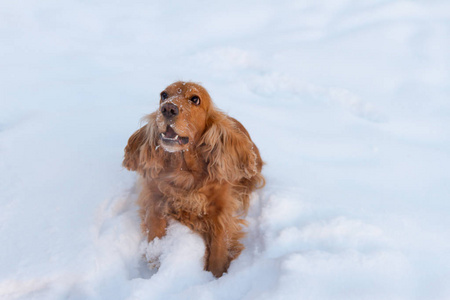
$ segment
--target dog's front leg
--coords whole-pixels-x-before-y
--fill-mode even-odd
[[[138,199],[138,204],[140,208],[139,212],[141,220],[141,228],[143,233],[147,235],[148,242],[151,242],[155,237],[161,238],[165,235],[166,231],[167,224],[167,220],[165,216],[162,212],[160,203],[163,196],[154,186],[144,185]]]
[[[230,259],[228,255],[228,250],[226,240],[226,236],[223,229],[222,228],[214,230],[209,234],[207,244],[207,251],[206,264],[205,266],[206,270],[211,271],[215,277],[219,277],[223,275],[223,273],[227,271],[230,263]]]
[[[148,214],[148,219],[141,225],[145,226],[147,234],[147,238],[148,242],[152,241],[155,237],[161,238],[165,235],[166,231],[167,224],[167,220],[153,213]]]

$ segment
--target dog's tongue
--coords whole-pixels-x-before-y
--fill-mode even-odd
[[[172,128],[168,125],[165,133],[164,134],[166,138],[175,138],[177,134],[175,132]]]

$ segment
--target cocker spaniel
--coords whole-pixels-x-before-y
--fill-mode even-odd
[[[168,220],[174,219],[189,227],[203,237],[206,247],[204,268],[219,278],[228,268],[231,261],[239,256],[244,247],[239,240],[244,236],[243,227],[247,224],[243,218],[248,210],[250,194],[257,188],[263,187],[265,182],[261,172],[263,163],[258,149],[241,123],[215,108],[207,91],[200,85],[190,82],[175,82],[161,92],[159,109],[146,117],[147,124],[135,132],[129,139],[125,151],[124,166],[129,170],[140,173],[142,188],[138,201],[142,222],[141,226],[149,241],[164,236]]]

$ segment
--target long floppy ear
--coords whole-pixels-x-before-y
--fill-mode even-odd
[[[127,145],[124,150],[125,153],[123,163],[124,167],[131,171],[135,171],[142,172],[145,167],[148,167],[151,162],[151,158],[156,156],[158,151],[156,143],[158,134],[156,124],[156,113],[153,113],[145,117],[147,124],[142,127],[133,134],[129,139]]]
[[[238,181],[243,178],[251,178],[256,175],[261,166],[258,166],[258,157],[254,150],[254,145],[244,128],[239,122],[227,116],[223,113],[214,110],[210,115],[207,121],[207,128],[200,141],[200,151],[207,164],[207,170],[210,178],[215,180],[233,182]]]
[[[143,145],[146,138],[147,129],[145,125],[135,132],[128,140],[127,145],[124,150],[125,154],[124,155],[124,159],[122,165],[126,168],[131,171],[136,171],[138,166],[140,153],[140,149]]]

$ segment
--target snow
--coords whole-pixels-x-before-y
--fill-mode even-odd
[[[330,1],[195,1],[126,1],[1,1],[0,7],[0,299],[428,299],[450,299],[450,101],[450,4],[446,1]],[[244,123],[262,153],[267,186],[252,196],[244,253],[230,265],[229,272],[219,279],[202,270],[203,240],[178,223],[171,223],[166,237],[148,244],[141,234],[135,201],[137,197],[136,174],[123,170],[121,163],[127,139],[140,126],[139,119],[158,108],[159,94],[168,84],[181,79],[201,82],[209,91],[217,106]]]

